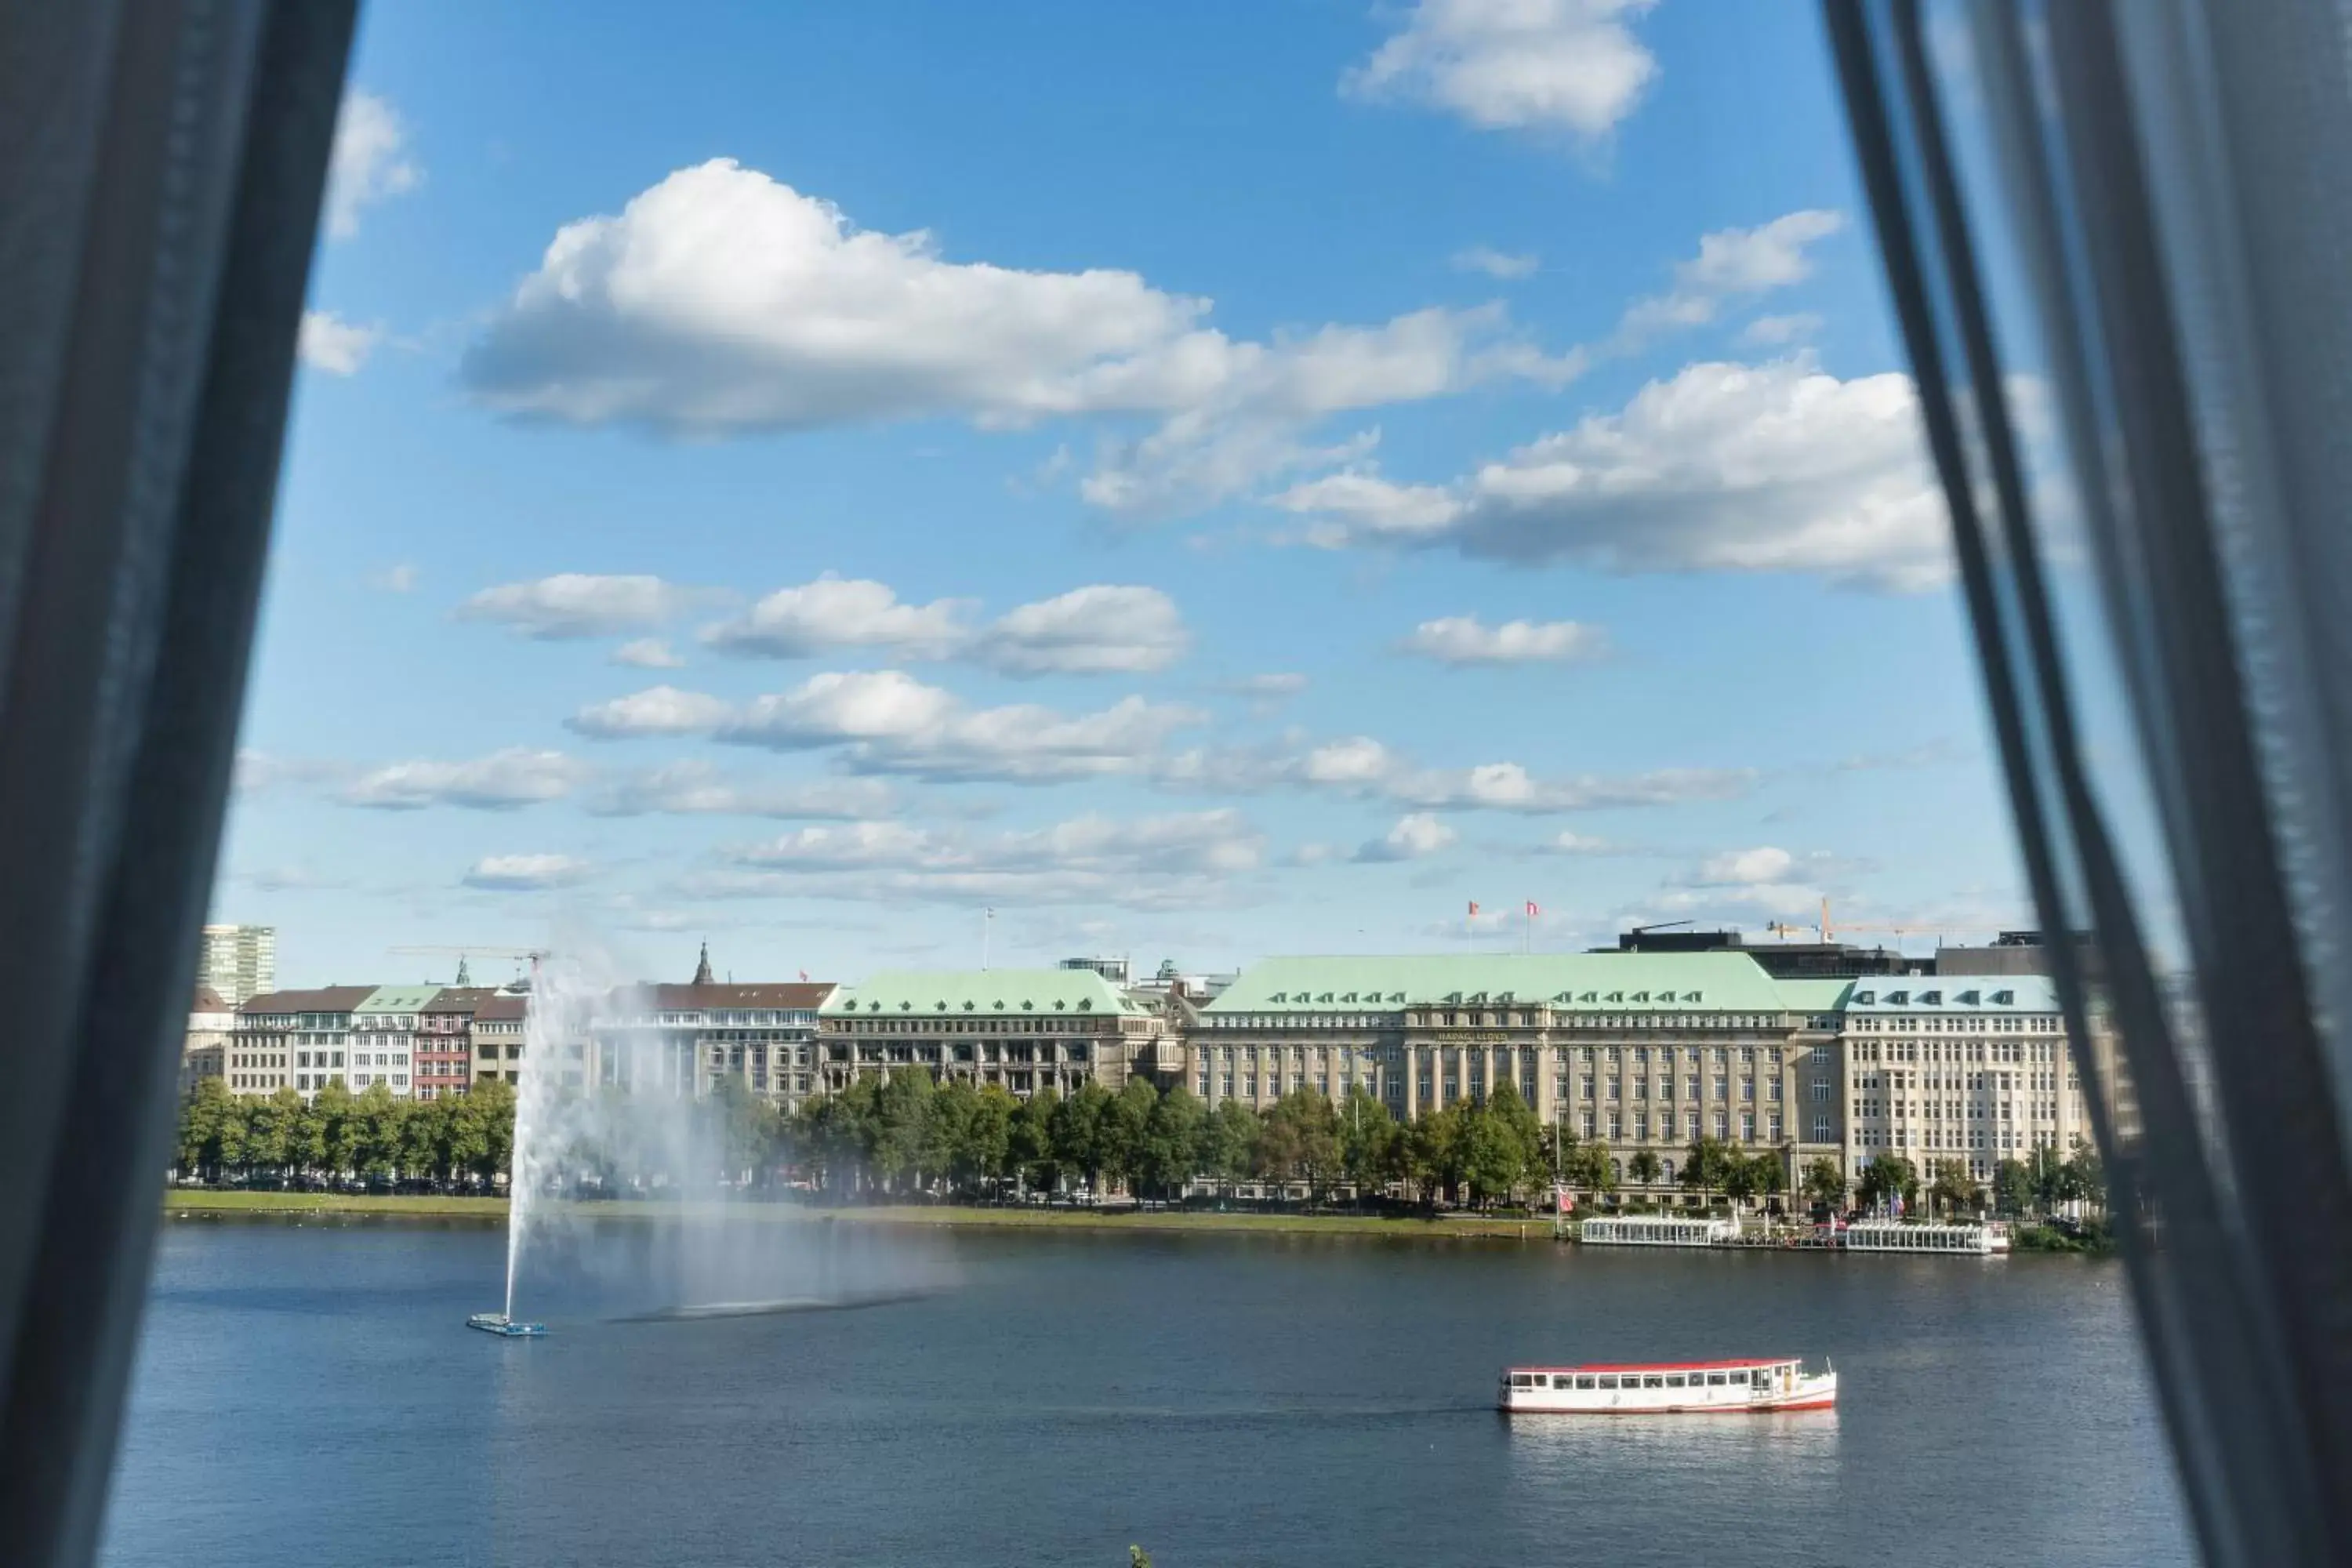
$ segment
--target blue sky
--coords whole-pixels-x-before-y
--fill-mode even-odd
[[[697,940],[742,977],[971,962],[989,906],[998,963],[1100,951],[1223,968],[1271,951],[1412,951],[1522,942],[1573,948],[1637,920],[1811,921],[1826,893],[1840,924],[1979,933],[2025,918],[1942,540],[1815,19],[1806,8],[1539,0],[1297,4],[577,9],[373,7],[360,39],[319,259],[217,917],[276,923],[287,983],[446,975],[389,947],[596,942],[655,975],[689,966]]]

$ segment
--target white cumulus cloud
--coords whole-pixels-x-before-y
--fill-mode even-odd
[[[870,580],[845,580],[829,574],[807,584],[778,590],[756,602],[743,616],[704,628],[701,638],[723,651],[744,656],[794,658],[868,647],[905,659],[966,659],[1013,675],[1150,672],[1164,668],[1188,651],[1191,637],[1173,599],[1157,587],[1096,584],[1014,608],[985,626],[970,620],[971,601],[943,598],[924,605],[902,603],[888,585]]]
[[[305,310],[300,319],[298,340],[298,355],[304,363],[324,373],[343,377],[353,375],[361,369],[383,333],[380,328],[352,323],[327,310]]]
[[[1796,858],[1784,848],[1768,846],[1720,853],[1706,859],[1696,870],[1689,880],[1699,886],[1761,885],[1784,882],[1796,868]]]
[[[337,121],[324,204],[327,232],[331,238],[345,239],[358,234],[362,211],[388,198],[414,190],[423,180],[423,170],[409,154],[406,124],[387,100],[362,89],[352,89],[343,99]]]
[[[1728,303],[1793,285],[1811,275],[1810,246],[1843,229],[1843,215],[1832,210],[1809,209],[1790,213],[1754,228],[1717,230],[1702,236],[1697,256],[1676,265],[1669,291],[1637,301],[1626,310],[1619,327],[1618,347],[1634,347],[1664,329],[1687,329],[1713,321]]]
[[[608,575],[566,573],[533,580],[502,584],[478,591],[456,610],[457,619],[506,625],[524,636],[540,640],[587,638],[655,627],[673,620],[707,596],[649,574]]]
[[[1147,773],[1161,756],[1170,732],[1206,718],[1194,709],[1129,697],[1097,712],[1074,714],[1031,703],[972,710],[949,691],[895,670],[822,673],[784,692],[761,695],[738,706],[717,697],[662,686],[583,709],[566,721],[575,731],[600,739],[704,734],[728,743],[784,751],[831,750],[840,768],[855,774],[903,776],[942,782],[982,781],[1032,783]]]
[[[397,763],[366,772],[345,786],[340,797],[348,805],[387,810],[411,810],[441,805],[505,811],[562,798],[588,776],[586,767],[562,752],[510,747],[481,758],[461,762],[418,760]]]
[[[1811,311],[1759,316],[1749,321],[1740,333],[1741,342],[1751,345],[1779,346],[1801,342],[1816,335],[1824,324],[1822,317]]]
[[[480,889],[506,891],[541,890],[575,885],[593,874],[593,867],[586,861],[562,854],[509,854],[486,857],[477,861],[462,879],[465,886]]]
[[[610,782],[588,805],[598,815],[615,816],[652,815],[762,816],[774,818],[857,821],[887,817],[898,806],[897,796],[887,784],[877,779],[856,778],[749,782],[730,778],[705,762],[687,760]]]
[[[921,605],[901,603],[892,589],[880,582],[825,574],[809,584],[776,590],[755,602],[742,616],[703,628],[700,639],[728,653],[793,659],[847,648],[878,648],[907,658],[945,658],[963,646],[971,635],[964,619],[968,602],[944,598]]]
[[[914,741],[938,734],[960,708],[952,694],[895,670],[819,673],[788,693],[758,696],[722,725],[722,738],[785,749],[838,744],[845,742]]]
[[[1172,909],[1234,902],[1234,879],[1257,869],[1264,861],[1265,838],[1239,812],[1229,809],[1122,820],[1090,815],[1036,828],[983,835],[892,822],[806,827],[723,851],[729,868],[690,879],[688,890],[701,896],[809,897],[950,903],[1103,904],[1141,909]]]
[[[861,231],[834,205],[723,158],[674,173],[612,215],[569,223],[466,355],[460,375],[477,399],[510,414],[583,424],[630,423],[702,437],[945,416],[995,429],[1070,416],[1148,423],[1146,434],[1109,437],[1081,493],[1097,506],[1136,514],[1234,495],[1269,475],[1329,459],[1308,431],[1328,416],[1442,395],[1502,377],[1559,384],[1578,367],[1547,357],[1513,331],[1499,308],[1417,310],[1376,326],[1325,325],[1255,342],[1207,327],[1208,301],[1166,293],[1124,269],[1029,270],[945,259],[930,234]]]
[[[1399,31],[1342,79],[1342,91],[1367,99],[1411,100],[1450,112],[1477,129],[1563,132],[1588,142],[1604,138],[1631,113],[1660,69],[1654,57],[1634,36],[1630,26],[1654,0],[1418,0]]]
[[[1423,623],[1399,645],[1402,650],[1453,666],[1577,661],[1599,658],[1608,651],[1608,638],[1601,627],[1571,621],[1537,622],[1515,620],[1490,626],[1474,616],[1438,618]]]
[[[1352,858],[1361,863],[1393,862],[1424,858],[1440,852],[1457,840],[1456,832],[1431,813],[1411,813],[1400,818],[1384,837],[1363,843]]]
[[[1456,270],[1479,273],[1501,280],[1517,280],[1531,276],[1538,269],[1539,258],[1533,253],[1507,253],[1484,246],[1474,246],[1456,252],[1451,258],[1451,264]]]
[[[1590,858],[1643,857],[1655,852],[1640,846],[1623,844],[1598,837],[1563,830],[1535,845],[1535,852],[1539,854]]]
[[[568,728],[596,740],[709,734],[731,719],[734,708],[722,699],[664,685],[583,708],[566,721]]]
[[[687,662],[665,640],[658,638],[638,638],[620,645],[609,655],[611,663],[634,668],[668,669],[683,668]]]
[[[1390,802],[1423,812],[1475,810],[1531,815],[1675,805],[1738,798],[1754,788],[1757,774],[1747,769],[1675,768],[1630,774],[1543,776],[1515,762],[1486,763],[1464,768],[1426,767],[1370,736],[1352,736],[1297,749],[1195,749],[1162,758],[1152,771],[1155,781],[1170,790],[1246,794],[1286,786]]]
[[[1276,503],[1316,520],[1316,542],[1447,544],[1468,555],[1531,564],[1567,562],[1614,572],[1808,572],[1839,583],[1911,592],[1939,585],[1950,574],[1944,504],[1921,447],[1913,384],[1899,372],[1841,380],[1802,354],[1759,365],[1705,362],[1643,386],[1625,406],[1533,442],[1447,487],[1400,486],[1364,473],[1295,488]]]
[[[1015,608],[991,625],[979,641],[978,655],[982,661],[1009,674],[1085,673],[1143,673],[1163,669],[1181,658],[1190,647],[1190,636],[1173,599],[1156,587],[1097,584]]]

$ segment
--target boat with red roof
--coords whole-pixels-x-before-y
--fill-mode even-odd
[[[1832,1409],[1838,1380],[1832,1367],[1811,1373],[1796,1358],[1661,1363],[1623,1363],[1507,1368],[1498,1386],[1498,1408],[1508,1414],[1583,1414],[1604,1415],[1773,1413]]]

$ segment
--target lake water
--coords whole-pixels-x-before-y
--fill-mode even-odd
[[[1124,1565],[1132,1541],[1166,1568],[1267,1564],[1962,1565],[2158,1568],[2193,1561],[2117,1266],[2068,1258],[1958,1259],[1577,1251],[1551,1247],[1202,1236],[887,1232],[844,1226],[739,1226],[721,1250],[828,1291],[928,1286],[937,1294],[870,1309],[660,1324],[603,1321],[651,1297],[630,1282],[667,1244],[614,1231],[539,1267],[520,1306],[555,1326],[547,1340],[506,1342],[463,1330],[465,1315],[498,1304],[504,1233],[489,1227],[176,1221],[163,1237],[103,1558],[112,1568],[361,1565]],[[1496,1370],[1509,1360],[1696,1359],[1750,1353],[1831,1357],[1843,1377],[1837,1413],[1781,1417],[1506,1422],[1488,1407]]]

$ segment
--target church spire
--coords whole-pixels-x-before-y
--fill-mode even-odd
[[[461,954],[454,984],[458,988],[469,987],[471,984],[466,955]]]
[[[709,960],[708,943],[707,939],[701,943],[699,958],[692,984],[698,986],[713,984],[714,979]]]

